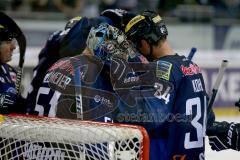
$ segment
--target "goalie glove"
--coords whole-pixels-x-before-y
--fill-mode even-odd
[[[15,94],[7,93],[3,93],[5,94],[0,94],[0,114],[8,114],[12,111],[10,111],[11,109],[14,105],[16,101],[16,96]]]
[[[225,122],[213,122],[213,124],[207,127],[207,129],[206,134],[207,134],[209,139],[209,143],[211,146],[212,150],[220,151],[223,150],[227,149],[231,149],[239,151],[240,149],[239,138],[240,124],[236,123],[230,123],[223,121]]]

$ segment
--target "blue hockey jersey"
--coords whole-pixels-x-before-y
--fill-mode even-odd
[[[16,82],[16,72],[14,68],[7,64],[1,64],[0,67],[0,82],[1,80],[0,87],[0,93],[11,93],[16,94],[15,84]]]
[[[204,143],[207,108],[207,94],[205,90],[203,78],[199,67],[194,63],[190,61],[183,56],[176,55],[163,56],[158,60],[150,64],[149,71],[153,71],[155,72],[154,76],[147,76],[147,80],[149,81],[148,85],[142,86],[133,92],[132,88],[125,97],[130,97],[135,98],[135,105],[133,106],[126,105],[123,101],[119,107],[119,112],[115,117],[118,122],[122,122],[136,124],[144,126],[147,130],[150,137],[150,160],[179,160],[177,159],[185,160],[200,160],[204,159]],[[155,83],[151,83],[154,79]],[[213,113],[210,117],[214,117]]]
[[[80,54],[85,49],[86,45],[86,40],[91,27],[104,22],[109,23],[111,23],[111,20],[106,17],[100,17],[102,16],[94,18],[89,18],[83,17],[74,25],[70,28],[69,28],[59,31],[54,32],[49,38],[46,43],[44,47],[41,51],[39,55],[39,61],[38,65],[34,68],[34,72],[33,79],[31,83],[31,87],[28,94],[27,98],[28,102],[28,112],[32,113],[34,106],[35,108],[37,93],[41,85],[45,75],[49,67],[53,65],[56,61],[63,57],[68,57]]]

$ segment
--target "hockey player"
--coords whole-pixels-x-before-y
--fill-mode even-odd
[[[14,37],[12,33],[5,27],[1,24],[0,25],[0,54],[1,70],[0,74],[1,84],[0,82],[1,88],[0,86],[1,91],[0,95],[1,101],[1,105],[0,103],[1,109],[0,107],[1,113],[1,114],[5,113],[9,113],[11,108],[14,104],[16,100],[16,91],[15,86],[16,76],[16,72],[12,67],[7,64],[11,59],[13,51],[16,47],[16,44],[15,44],[13,39]]]
[[[124,26],[125,21],[133,17],[133,14],[127,12],[123,10],[117,9],[111,10],[106,10],[101,13],[101,16],[94,18],[80,17],[76,17],[70,20],[67,24],[64,30],[55,32],[50,36],[45,46],[42,50],[39,56],[39,64],[35,67],[34,71],[34,75],[29,92],[27,99],[28,99],[29,107],[28,105],[29,111],[27,112],[31,112],[35,105],[36,101],[37,93],[48,68],[61,58],[68,57],[80,54],[85,49],[86,45],[86,40],[89,32],[92,26],[95,26],[103,22],[107,23],[112,24],[120,28]]]
[[[108,62],[104,63],[93,56],[96,55],[104,61],[109,61],[108,56],[111,54],[127,58],[132,53],[131,57],[135,57],[135,52],[132,51],[129,44],[127,43],[125,35],[116,28],[105,23],[100,25],[97,27],[92,27],[88,37],[87,44],[88,48],[83,51],[82,55],[61,59],[49,69],[44,79],[43,83],[38,92],[37,99],[37,104],[35,108],[39,115],[43,116],[71,118],[76,119],[78,115],[78,108],[82,119],[87,120],[106,121],[111,120],[111,113],[116,109],[118,100],[115,95],[112,88],[109,72],[110,72],[110,67]],[[71,104],[75,101],[75,97],[80,99],[73,105]]]
[[[137,49],[150,61],[155,63],[156,78],[172,83],[174,87],[173,91],[167,94],[159,94],[158,90],[162,91],[162,87],[156,87],[158,88],[151,98],[147,97],[142,99],[142,103],[139,103],[138,108],[134,108],[136,113],[140,109],[146,112],[136,115],[150,115],[151,120],[146,121],[150,124],[148,126],[145,119],[137,123],[146,126],[150,137],[150,160],[156,160],[179,159],[183,160],[188,159],[200,160],[204,159],[204,151],[205,127],[207,107],[207,92],[206,94],[203,78],[200,69],[197,65],[183,56],[180,56],[174,52],[167,41],[168,31],[162,19],[157,13],[150,11],[145,11],[144,13],[133,18],[126,26],[125,31],[129,39],[135,44]],[[125,108],[121,108],[122,112],[126,110]]]
[[[16,42],[15,38],[17,35],[12,31],[4,24],[0,24],[0,114],[18,113],[23,112],[24,109],[22,105],[16,106],[21,102],[23,102],[23,98],[19,95],[17,93],[15,84],[16,82],[16,72],[14,68],[10,66],[7,62],[11,61],[13,52],[16,47]],[[10,26],[13,27],[15,26]]]

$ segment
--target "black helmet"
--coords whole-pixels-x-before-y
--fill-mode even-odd
[[[166,39],[168,32],[165,24],[161,17],[155,12],[151,11],[144,11],[142,15],[138,15],[131,19],[128,23],[125,28],[125,32],[128,38],[129,39],[136,43],[137,43],[142,39],[146,39],[151,44],[156,44],[159,40]]]
[[[71,28],[78,22],[83,18],[79,16],[77,16],[73,18],[68,21],[65,26],[65,30]]]
[[[100,13],[102,14],[99,15],[106,17],[107,17],[112,20],[113,24],[113,26],[117,27],[119,29],[124,31],[126,25],[132,18],[136,16],[136,14],[132,13],[122,9],[107,9]]]
[[[0,41],[11,41],[15,36],[11,31],[2,25],[0,23]]]

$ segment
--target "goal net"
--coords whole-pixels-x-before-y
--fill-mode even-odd
[[[12,116],[4,116],[0,115],[0,159],[3,160],[59,160],[147,160],[149,152],[149,143],[148,136],[144,128],[137,126],[120,124],[104,123],[86,121],[72,120],[53,118],[22,116],[18,115]]]

